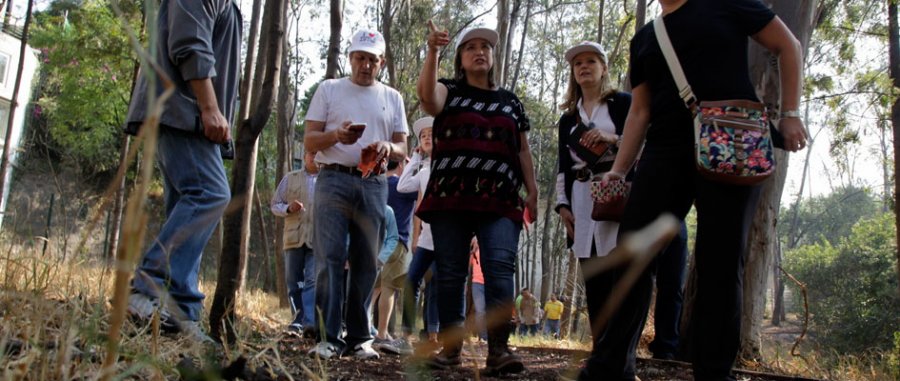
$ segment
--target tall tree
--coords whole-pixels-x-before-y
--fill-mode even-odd
[[[265,79],[252,116],[241,123],[234,141],[235,158],[232,168],[232,202],[224,222],[225,240],[220,260],[216,288],[210,313],[210,329],[213,337],[219,339],[224,338],[231,343],[235,338],[234,325],[236,292],[242,288],[242,269],[246,268],[246,256],[241,249],[241,242],[247,228],[244,223],[249,217],[245,210],[251,209],[251,205],[255,175],[255,152],[259,136],[269,119],[273,109],[275,94],[278,84],[283,50],[284,24],[287,0],[270,0],[266,2],[265,15],[271,15],[271,21],[262,36],[268,53],[259,59],[266,59],[265,70]]]
[[[747,254],[745,263],[743,303],[741,331],[741,357],[746,358],[759,358],[761,322],[764,310],[767,281],[775,254],[778,248],[775,228],[782,194],[787,175],[788,154],[780,149],[776,155],[777,167],[775,175],[763,185],[757,210],[749,233]],[[767,0],[773,10],[780,17],[801,43],[803,53],[805,56],[814,25],[816,4],[821,0]],[[780,84],[777,63],[765,48],[754,43],[750,53],[751,78],[756,84],[758,94],[762,94],[763,101],[771,110],[776,110],[780,102]]]
[[[889,59],[890,75],[892,83],[892,94],[894,98],[891,111],[891,119],[893,134],[894,164],[894,203],[893,208],[895,216],[895,224],[897,227],[897,254],[896,252],[898,281],[900,281],[900,202],[897,201],[897,195],[900,195],[900,169],[898,169],[898,163],[900,163],[900,95],[897,94],[900,89],[900,25],[898,25],[898,0],[889,0],[888,8],[889,26]]]
[[[288,51],[288,40],[284,39],[281,76],[279,86],[276,116],[277,140],[277,160],[275,176],[275,184],[278,184],[285,175],[292,170],[293,159],[294,155],[293,148],[296,101],[290,75],[290,63]],[[275,254],[276,288],[279,298],[279,302],[282,307],[287,307],[289,302],[285,277],[285,263],[282,255],[284,251],[283,242],[283,234],[284,218],[275,218],[275,243],[276,247]]]
[[[340,45],[343,13],[342,6],[342,0],[330,0],[330,33],[329,44],[327,50],[325,79],[332,79],[337,77],[338,68],[338,61],[340,54]]]

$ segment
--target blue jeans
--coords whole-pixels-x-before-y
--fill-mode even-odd
[[[487,339],[486,322],[486,312],[485,291],[485,287],[483,283],[476,283],[472,282],[472,291],[473,305],[475,312],[475,326],[479,337],[483,339]]]
[[[230,199],[230,190],[218,144],[211,142],[201,135],[172,128],[159,127],[157,162],[164,181],[164,194],[167,217],[151,247],[145,254],[136,271],[132,286],[134,291],[153,297],[162,298],[167,294],[185,316],[175,316],[181,320],[199,321],[204,297],[198,287],[199,269],[203,251],[211,235],[223,214]]]
[[[315,308],[316,274],[315,259],[312,249],[307,244],[297,248],[287,249],[284,254],[285,264],[285,276],[292,313],[294,317],[292,323],[301,324],[304,328],[308,327],[312,328],[315,321]]]
[[[434,233],[435,256],[437,267],[437,281],[439,301],[440,329],[442,334],[462,330],[464,322],[465,286],[469,265],[469,246],[473,234],[478,239],[485,283],[485,304],[499,310],[496,321],[506,323],[511,320],[514,294],[514,282],[520,225],[507,218],[481,214],[468,214],[449,212],[434,216],[431,226]],[[488,327],[489,336],[493,329]]]
[[[418,247],[414,252],[407,275],[407,279],[404,285],[403,296],[403,315],[402,324],[403,332],[408,335],[413,333],[415,324],[418,317],[419,291],[426,272],[430,266],[432,270],[432,279],[433,281],[436,273],[436,267],[434,264],[434,251]],[[431,282],[425,291],[426,302],[425,305],[425,319],[427,331],[436,333],[439,327],[438,323],[439,319],[438,313],[437,288],[432,286],[434,282]]]
[[[547,319],[546,321],[544,334],[551,335],[556,338],[559,338],[560,328],[560,320],[553,320]]]
[[[372,339],[366,302],[371,294],[376,276],[376,263],[378,254],[384,238],[385,210],[387,199],[387,183],[384,175],[363,179],[355,175],[324,169],[318,175],[315,192],[314,241],[314,252],[318,262],[323,264],[325,283],[319,283],[317,288],[325,290],[316,294],[322,299],[324,324],[326,333],[325,340],[341,349]],[[344,314],[345,284],[344,266],[349,261],[350,282],[346,294],[346,314]],[[344,315],[346,319],[347,334],[345,338],[341,337],[341,327]]]

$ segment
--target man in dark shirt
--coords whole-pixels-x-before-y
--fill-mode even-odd
[[[144,256],[136,271],[127,311],[136,320],[148,322],[156,310],[160,312],[163,328],[181,332],[186,337],[199,342],[212,341],[199,326],[203,296],[198,287],[198,274],[203,250],[230,200],[230,191],[219,146],[230,139],[230,128],[239,81],[242,23],[240,11],[231,0],[162,0],[157,20],[158,38],[155,59],[162,71],[174,84],[176,92],[167,101],[160,119],[157,161],[163,177],[167,218],[153,244]],[[145,67],[135,88],[127,119],[126,132],[136,133],[148,114],[153,71]],[[155,96],[162,94],[162,85],[155,86]]]

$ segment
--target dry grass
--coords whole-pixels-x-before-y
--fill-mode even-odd
[[[2,242],[0,260],[0,347],[4,354],[0,363],[0,379],[13,380],[97,379],[105,352],[106,335],[109,327],[109,299],[112,294],[112,272],[101,264],[73,260],[65,262],[49,257],[42,257],[39,250],[24,248]],[[289,311],[278,308],[276,296],[256,291],[251,291],[239,296],[238,340],[231,348],[225,348],[225,357],[211,356],[206,349],[154,331],[151,327],[140,327],[128,322],[123,329],[119,358],[115,370],[117,379],[125,378],[145,380],[169,379],[179,377],[175,365],[185,357],[193,358],[201,369],[235,359],[239,354],[254,353],[247,359],[251,367],[265,366],[274,370],[284,369],[276,346],[281,322],[288,321]],[[203,281],[200,288],[207,294],[212,294],[216,285]]]
[[[0,239],[0,351],[0,380],[46,380],[97,379],[105,352],[113,281],[112,272],[102,264],[78,260],[60,261],[57,257],[41,255],[40,246],[26,247],[12,244]],[[209,355],[205,349],[156,332],[151,327],[138,327],[128,322],[123,329],[119,358],[115,366],[116,379],[158,380],[179,378],[176,363],[189,356],[203,369],[230,362],[243,354],[252,369],[261,367],[302,379],[327,379],[326,366],[313,363],[311,370],[279,353],[278,344],[283,323],[289,320],[289,311],[278,307],[276,296],[253,290],[239,295],[237,331],[238,341],[216,356]],[[769,372],[833,380],[890,380],[886,354],[876,352],[851,355],[830,353],[808,344],[801,346],[804,357],[790,356],[791,341],[773,336],[763,340],[763,363],[744,364],[745,368]],[[591,343],[568,340],[557,340],[544,336],[514,336],[510,343],[515,346],[589,351]],[[215,284],[201,280],[201,288],[208,296],[213,293]]]

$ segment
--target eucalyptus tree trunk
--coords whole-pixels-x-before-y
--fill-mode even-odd
[[[507,43],[510,33],[510,0],[497,0],[497,30],[500,40],[494,50],[494,78],[498,85],[503,86],[505,75],[505,66],[507,51],[506,52]]]
[[[606,0],[600,0],[598,14],[597,40],[597,43],[602,45],[604,25],[604,18],[605,6]],[[638,4],[642,1],[638,0]]]
[[[392,35],[391,30],[393,23],[392,10],[393,4],[393,0],[384,0],[381,18],[381,32],[385,41],[385,55],[386,63],[389,79],[388,83],[392,88],[397,88],[396,69],[393,57],[392,40]]]
[[[534,0],[525,0],[527,2],[523,27],[522,37],[521,37],[516,64],[513,77],[509,87],[510,91],[515,91],[521,69],[525,47],[525,42],[528,34],[531,15],[531,11]]]
[[[744,273],[744,286],[741,331],[741,357],[747,359],[760,359],[760,338],[761,324],[765,307],[765,300],[767,281],[775,254],[779,247],[775,228],[782,194],[787,175],[788,153],[779,149],[776,154],[777,167],[774,176],[763,185],[756,213],[749,234]],[[778,66],[771,64],[776,62],[767,50],[758,44],[753,44],[750,53],[751,78],[756,85],[757,92],[770,110],[777,110],[780,105],[780,87]],[[771,0],[767,1],[802,44],[801,52],[805,55],[814,26],[816,4],[820,0]]]
[[[235,157],[232,168],[232,200],[224,223],[225,239],[220,260],[216,288],[210,312],[210,325],[212,337],[233,342],[235,338],[234,324],[236,295],[242,286],[247,257],[246,252],[241,246],[249,218],[255,178],[255,159],[259,136],[269,119],[274,105],[275,94],[278,86],[283,46],[282,41],[284,34],[284,16],[286,12],[286,0],[268,0],[264,14],[272,16],[262,35],[267,54],[259,59],[265,58],[265,78],[254,112],[250,118],[242,122],[234,141]]]
[[[889,0],[888,10],[889,24],[889,57],[890,77],[892,81],[893,91],[895,94],[895,100],[892,106],[891,113],[891,119],[893,134],[894,162],[894,203],[893,207],[895,216],[895,226],[897,230],[897,251],[896,255],[897,261],[897,270],[898,280],[900,280],[900,203],[896,202],[896,197],[900,192],[900,169],[896,163],[900,163],[900,128],[900,97],[896,97],[896,93],[900,88],[900,26],[898,26],[898,0]]]
[[[295,96],[290,77],[290,68],[287,51],[288,47],[287,39],[284,39],[283,46],[281,78],[279,85],[276,119],[277,136],[276,140],[277,152],[277,159],[275,181],[276,186],[286,174],[292,170],[292,166],[294,154],[293,150],[294,112]],[[279,306],[284,307],[289,307],[285,275],[283,236],[284,218],[275,218],[275,255],[276,289],[279,296]]]
[[[326,66],[325,79],[332,79],[337,77],[338,65],[338,58],[340,54],[340,44],[342,25],[342,0],[330,0],[330,35],[326,58]]]

